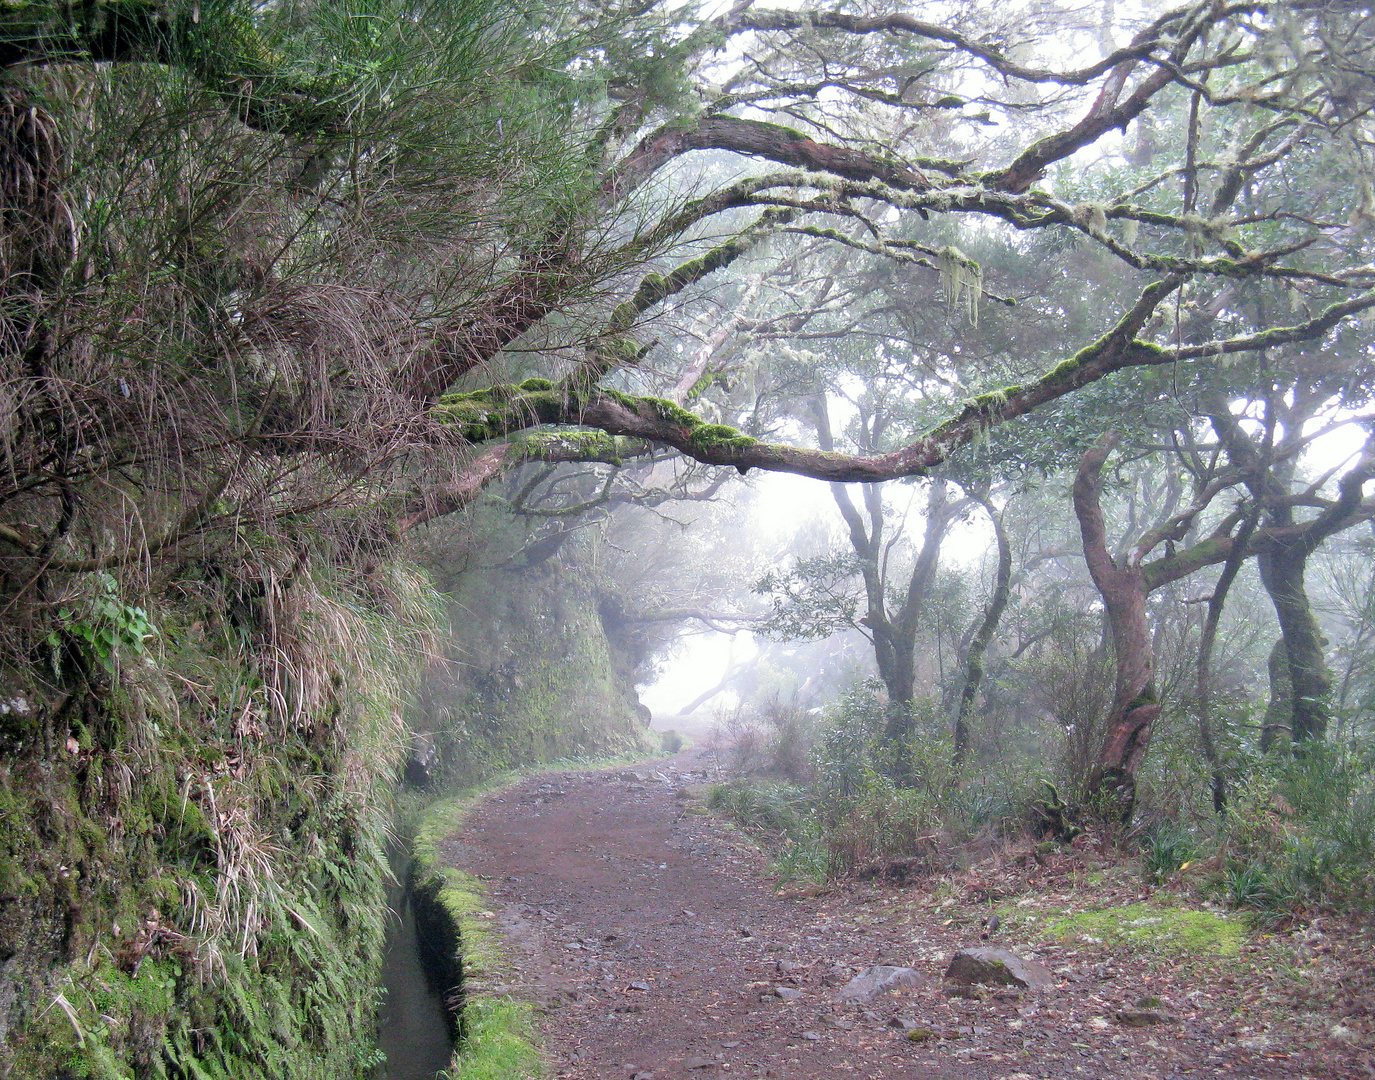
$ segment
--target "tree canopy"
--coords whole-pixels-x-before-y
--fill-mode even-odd
[[[655,5],[566,9],[394,0],[267,6],[103,0],[77,8],[22,2],[1,11],[0,195],[3,199],[4,474],[1,531],[9,594],[46,611],[53,576],[149,566],[196,551],[239,566],[260,535],[342,551],[364,569],[418,525],[471,503],[492,481],[523,462],[623,462],[672,452],[705,465],[792,472],[840,484],[922,476],[996,452],[1000,471],[1067,469],[1106,430],[1188,393],[1215,432],[1176,423],[1174,433],[1213,439],[1228,472],[1200,479],[1195,521],[1212,498],[1239,485],[1269,504],[1264,521],[1224,514],[1207,543],[1146,563],[1183,518],[1131,556],[1151,586],[1244,551],[1292,549],[1369,516],[1366,457],[1300,496],[1272,470],[1281,442],[1256,436],[1253,403],[1305,400],[1363,414],[1369,403],[1370,311],[1374,304],[1370,14],[1350,3],[1194,4],[1135,13],[1070,9],[776,10],[743,3],[711,16]],[[848,378],[894,386],[883,429],[840,449],[806,417]]]

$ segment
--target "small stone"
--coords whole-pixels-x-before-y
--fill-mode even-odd
[[[1144,1009],[1132,1009],[1115,1012],[1115,1018],[1121,1025],[1133,1027],[1141,1027],[1174,1022],[1176,1018],[1171,1014],[1160,1011]]]
[[[1021,958],[1007,950],[996,948],[970,948],[956,952],[945,974],[946,979],[963,986],[978,984],[996,984],[1017,986],[1029,989],[1044,989],[1054,986],[1054,976],[1043,964]]]
[[[922,975],[912,968],[880,965],[869,968],[848,981],[839,991],[840,1000],[854,1002],[867,1001],[882,993],[886,993],[901,986],[911,985],[921,981]]]
[[[907,1017],[901,1017],[895,1016],[888,1021],[888,1026],[906,1032],[914,1030],[919,1026],[915,1020]]]
[[[650,991],[650,986],[646,982],[640,981],[634,981],[628,984],[627,989],[631,990],[646,991]]]
[[[803,1031],[801,1034],[801,1038],[810,1041],[818,1041],[822,1038],[819,1033],[812,1031]]]
[[[800,990],[794,987],[782,986],[775,986],[773,992],[776,997],[782,1000],[795,1000],[801,997],[802,993]]]

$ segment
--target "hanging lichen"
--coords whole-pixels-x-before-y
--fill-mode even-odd
[[[978,323],[978,305],[982,290],[983,272],[980,264],[953,246],[947,246],[938,251],[938,268],[947,308],[953,312],[963,301],[970,324],[975,327]]]
[[[1107,220],[1106,208],[1102,204],[1090,202],[1082,204],[1075,208],[1076,216],[1088,233],[1096,237],[1102,236],[1106,232]]]
[[[1139,223],[1136,219],[1128,218],[1124,218],[1121,222],[1121,239],[1123,244],[1129,248],[1134,246],[1137,240],[1139,232]]]

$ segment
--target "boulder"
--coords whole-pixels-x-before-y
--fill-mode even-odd
[[[1053,975],[1045,966],[1037,962],[1024,959],[1005,949],[984,947],[964,949],[955,953],[944,977],[957,985],[989,984],[1008,985],[1026,989],[1043,989],[1053,987],[1055,982]]]
[[[902,986],[916,984],[922,977],[919,972],[909,967],[900,967],[881,965],[869,968],[849,980],[838,992],[840,1000],[850,1002],[863,1002]]]

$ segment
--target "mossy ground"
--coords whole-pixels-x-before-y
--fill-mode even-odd
[[[1209,909],[1139,903],[1086,910],[1044,920],[1043,932],[1046,937],[1068,941],[1121,944],[1138,949],[1185,952],[1195,955],[1235,956],[1240,952],[1247,935],[1244,926],[1237,918]]]

